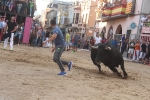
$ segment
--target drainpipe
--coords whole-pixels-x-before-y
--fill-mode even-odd
[[[143,0],[141,8],[140,15],[139,23],[137,33],[137,37],[139,41],[140,39],[140,34],[141,32],[140,33],[141,21],[142,16],[141,13],[142,15],[142,10],[144,2],[143,4],[143,2],[146,0]]]

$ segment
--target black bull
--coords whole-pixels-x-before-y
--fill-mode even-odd
[[[128,75],[127,74],[124,67],[124,61],[122,55],[119,51],[119,50],[112,46],[111,43],[108,42],[104,44],[99,44],[92,46],[89,44],[91,48],[91,58],[93,62],[99,69],[100,72],[101,70],[100,62],[101,63],[105,64],[104,65],[109,67],[110,69],[111,70],[115,73],[117,73],[119,77],[123,77],[122,76],[115,67],[119,67],[120,64],[121,66],[121,68],[123,72],[124,76],[124,78],[127,78]]]

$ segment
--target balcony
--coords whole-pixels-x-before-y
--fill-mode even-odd
[[[150,22],[144,22],[141,33],[144,34],[150,34]]]
[[[131,1],[133,2],[125,2],[125,0],[121,1],[123,2],[118,1],[112,4],[108,3],[108,4],[106,3],[103,7],[102,5],[100,9],[99,7],[96,11],[97,13],[97,20],[106,21],[112,20],[120,18],[124,18],[128,16],[129,15],[134,14],[135,2],[136,0]]]

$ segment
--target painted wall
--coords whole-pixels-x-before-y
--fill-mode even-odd
[[[140,16],[135,16],[133,17],[129,17],[121,19],[110,21],[107,22],[106,31],[107,33],[108,31],[110,26],[112,25],[113,27],[113,34],[117,34],[116,31],[116,30],[119,24],[120,25],[122,26],[122,33],[125,34],[126,32],[126,30],[131,30],[133,31],[131,32],[132,34],[136,34],[137,32],[138,27],[134,28],[136,29],[133,29],[133,30],[130,28],[130,24],[133,22],[135,22],[137,26],[140,24],[139,23]]]
[[[26,17],[25,26],[24,30],[23,41],[21,42],[28,44],[29,40],[31,27],[32,23],[32,18],[28,17]]]
[[[142,13],[144,13],[149,14],[150,12],[150,6],[149,8],[150,4],[150,0],[143,0],[143,2]]]

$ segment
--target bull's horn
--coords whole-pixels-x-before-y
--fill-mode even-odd
[[[107,47],[104,49],[108,50],[111,50],[111,47]]]
[[[109,50],[111,50],[111,47],[108,47]]]
[[[98,46],[92,46],[89,42],[89,46],[93,49],[98,49]]]

